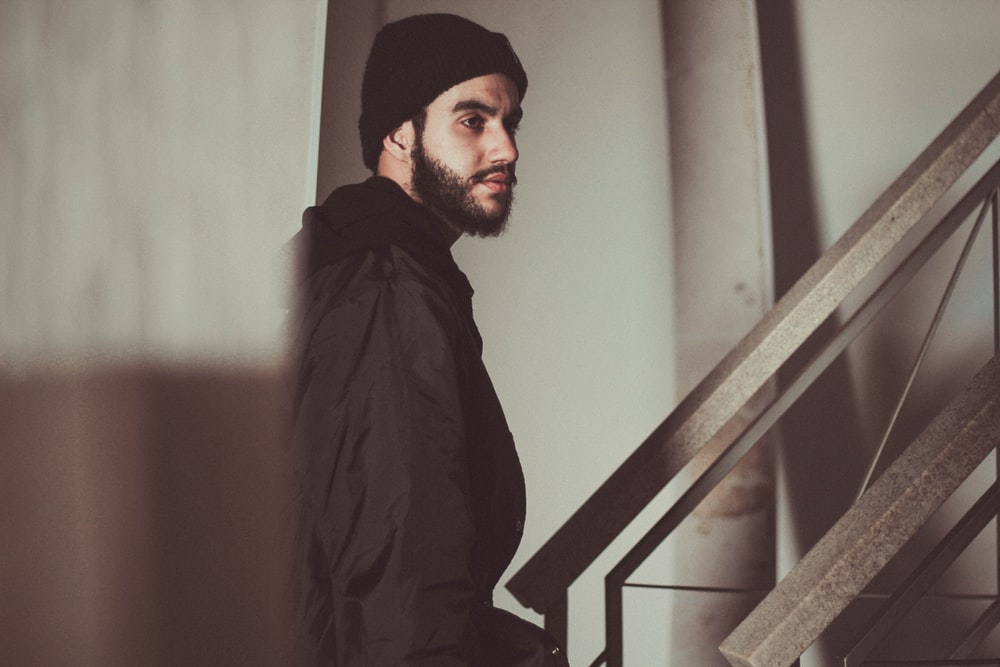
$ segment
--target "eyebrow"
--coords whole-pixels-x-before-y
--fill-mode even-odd
[[[457,113],[467,111],[479,111],[490,116],[496,116],[499,112],[498,108],[475,99],[458,101],[452,108],[452,113]],[[508,115],[507,119],[514,119],[518,121],[523,117],[523,110],[518,106]]]

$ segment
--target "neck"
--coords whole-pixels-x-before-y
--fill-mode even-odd
[[[412,180],[408,172],[403,178],[397,170],[383,169],[381,162],[374,175],[389,179],[396,183],[410,199],[424,207],[433,214],[434,218],[442,223],[441,228],[442,235],[449,245],[453,245],[463,234],[462,230],[432,207],[426,205],[412,187]]]

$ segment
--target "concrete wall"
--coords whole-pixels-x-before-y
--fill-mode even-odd
[[[670,144],[672,224],[675,251],[672,260],[676,286],[674,321],[678,397],[691,390],[763,316],[774,301],[770,201],[757,10],[753,1],[713,0],[673,0],[662,4]],[[672,605],[669,640],[661,643],[669,656],[656,664],[727,665],[717,646],[760,599],[759,592],[774,585],[775,564],[773,447],[765,441],[720,483],[630,580],[678,587],[656,593]],[[630,628],[626,664],[654,664],[630,658],[641,646],[648,652],[652,631],[645,640]],[[744,427],[753,410],[744,410],[726,431]],[[680,476],[692,482],[699,466],[693,465]],[[695,587],[729,589],[725,592],[695,591]]]

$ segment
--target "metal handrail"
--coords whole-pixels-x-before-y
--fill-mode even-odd
[[[623,626],[621,589],[626,580],[760,440],[763,436],[896,295],[902,290],[924,265],[951,237],[981,201],[990,199],[1000,184],[1000,161],[998,161],[941,220],[890,276],[874,289],[868,299],[816,353],[747,427],[694,481],[688,490],[609,573],[605,580],[607,646],[609,655],[621,655]],[[974,239],[987,209],[985,205],[969,238]]]

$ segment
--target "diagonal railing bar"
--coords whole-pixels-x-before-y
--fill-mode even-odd
[[[864,659],[904,617],[954,561],[996,516],[1000,507],[1000,482],[994,482],[991,486],[924,559],[873,616],[867,629],[855,640],[851,649],[843,658],[843,667],[860,667]]]
[[[1000,180],[1000,162],[997,162],[953,207],[887,279],[874,289],[872,295],[814,355],[744,430],[733,440],[716,453],[713,460],[699,461],[702,471],[678,499],[605,577],[606,652],[613,666],[621,663],[623,647],[623,601],[621,589],[626,580],[707,496],[753,447],[760,439],[899,292],[965,221],[979,203],[986,199]]]
[[[627,588],[635,588],[665,590],[680,592],[707,593],[734,594],[754,594],[762,597],[768,593],[771,589],[755,588],[733,587],[703,586],[660,584],[648,584],[633,582],[627,582],[623,586]]]
[[[888,441],[915,380],[933,340],[962,271],[988,212],[993,208],[993,198],[992,193],[983,203],[980,211],[949,280],[913,364],[909,375],[866,472],[855,499],[859,498],[868,487],[881,459]]]
[[[993,602],[979,617],[971,626],[962,641],[953,651],[949,657],[951,659],[961,659],[969,657],[982,643],[986,638],[1000,623],[1000,599],[994,598]]]
[[[881,475],[874,485],[855,503],[781,581],[755,610],[725,639],[720,648],[731,664],[749,667],[790,665],[870,582],[885,565],[1000,442],[1000,356],[995,356]]]
[[[998,73],[831,248],[800,279],[708,375],[508,582],[507,587],[521,603],[544,614],[682,468],[732,420],[740,408],[763,387],[780,367],[935,204],[1000,131],[1000,77]]]

